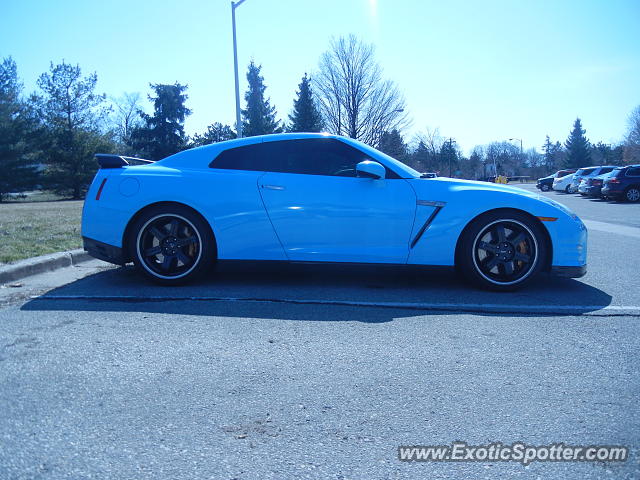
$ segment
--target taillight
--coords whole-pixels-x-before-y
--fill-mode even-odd
[[[104,178],[100,185],[100,186],[96,195],[96,201],[100,200],[101,194],[105,185],[107,178]]]
[[[608,183],[613,183],[617,184],[621,182],[616,178],[614,177],[610,179],[609,178]]]

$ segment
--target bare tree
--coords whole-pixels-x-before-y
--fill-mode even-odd
[[[114,108],[115,115],[114,122],[116,137],[119,142],[125,145],[130,145],[131,135],[132,131],[142,125],[142,119],[140,115],[141,105],[141,97],[140,93],[125,93],[120,98],[111,98]]]
[[[623,157],[624,163],[629,164],[640,162],[640,105],[633,110],[628,119],[628,128],[625,140]]]
[[[439,128],[431,128],[427,127],[423,132],[416,134],[416,139],[417,143],[421,142],[427,149],[431,155],[436,156],[441,149],[444,142],[444,138],[440,134]]]
[[[332,39],[329,51],[325,52],[320,59],[319,72],[314,78],[319,103],[328,129],[333,133],[360,140],[370,145],[377,146],[384,131],[401,130],[407,126],[408,122],[404,99],[393,81],[382,79],[382,70],[375,60],[373,45],[363,43],[351,34],[348,38]]]

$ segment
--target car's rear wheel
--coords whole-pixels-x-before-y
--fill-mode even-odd
[[[548,249],[542,227],[524,213],[506,210],[488,213],[476,219],[465,229],[459,245],[456,264],[467,279],[484,288],[501,291],[511,291],[522,287],[531,281],[541,269],[547,256]]]
[[[130,243],[133,259],[140,272],[155,282],[164,285],[178,285],[194,280],[205,272],[212,264],[215,258],[215,245],[210,227],[203,218],[188,208],[178,205],[157,206],[147,211],[137,219],[131,230]]]
[[[633,186],[626,189],[625,194],[625,199],[629,202],[636,202],[640,201],[640,188],[638,187]]]

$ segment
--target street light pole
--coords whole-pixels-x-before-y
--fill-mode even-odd
[[[241,117],[240,102],[239,89],[238,66],[237,47],[235,13],[235,9],[242,4],[246,0],[240,0],[236,2],[231,1],[232,13],[233,48],[234,58],[235,91],[236,113],[236,129],[238,139],[243,137]]]
[[[520,144],[520,149],[521,157],[523,154],[523,143],[522,139],[516,138],[510,138],[509,141],[519,140]]]

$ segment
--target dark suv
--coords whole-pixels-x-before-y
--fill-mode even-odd
[[[544,192],[549,191],[552,187],[554,178],[560,178],[572,173],[576,173],[576,169],[567,169],[565,170],[560,170],[553,174],[549,176],[537,179],[536,189],[537,188]]]
[[[625,200],[631,202],[636,202],[640,201],[640,165],[628,165],[630,166],[618,167],[612,172],[610,177],[605,180],[601,191],[602,197],[618,200]]]

